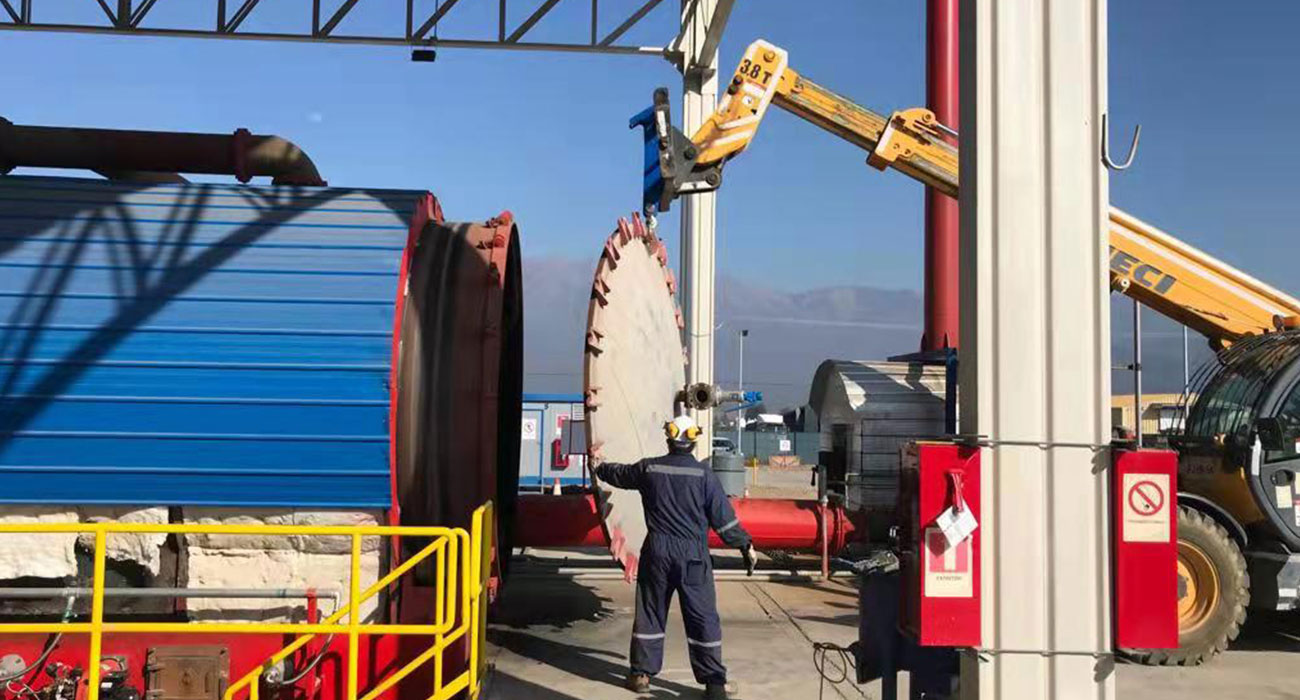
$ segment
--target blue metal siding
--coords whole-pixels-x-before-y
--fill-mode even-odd
[[[56,178],[0,177],[0,502],[24,503],[358,507],[387,507],[390,503],[388,395],[394,298],[411,211],[423,193],[329,188],[265,188],[203,184],[145,186]]]

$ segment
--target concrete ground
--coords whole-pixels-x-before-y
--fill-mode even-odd
[[[1128,664],[1118,667],[1118,698],[1139,700],[1195,700],[1216,698],[1249,698],[1253,700],[1279,700],[1300,698],[1300,680],[1294,674],[1300,659],[1300,613],[1252,613],[1241,635],[1229,652],[1199,667],[1146,667]]]
[[[632,621],[633,589],[605,567],[599,553],[547,552],[539,559],[525,560],[506,588],[492,618],[489,632],[491,672],[485,697],[491,699],[600,700],[636,697],[622,688]],[[857,638],[857,592],[850,577],[823,582],[760,581],[731,578],[717,583],[720,612],[724,625],[724,658],[733,679],[740,683],[740,698],[819,698],[819,677],[813,666],[812,642],[827,641],[846,646]],[[1233,651],[1204,666],[1193,668],[1151,668],[1122,664],[1117,669],[1118,698],[1138,700],[1204,700],[1239,697],[1260,700],[1300,699],[1300,683],[1294,674],[1300,649],[1300,615],[1256,615]],[[688,664],[680,614],[672,613],[663,673],[653,681],[651,697],[661,699],[700,697]],[[878,684],[860,686],[850,683],[825,685],[823,698],[880,698]],[[720,558],[720,569],[736,564],[728,558]],[[738,571],[719,575],[734,577]]]
[[[623,687],[633,614],[633,588],[619,580],[576,580],[556,577],[511,581],[489,628],[490,660],[494,665],[485,697],[490,699],[595,700],[637,698]],[[825,585],[724,581],[717,584],[720,613],[724,622],[724,659],[732,679],[740,683],[743,698],[817,698],[818,677],[812,666],[812,641],[833,641],[846,646],[856,638],[856,590],[837,581]],[[670,617],[663,672],[653,680],[651,698],[700,698],[700,686],[695,683],[689,665],[680,615],[676,612]],[[874,697],[855,685],[827,686],[825,698],[863,698]]]

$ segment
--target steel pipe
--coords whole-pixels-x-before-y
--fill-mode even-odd
[[[516,537],[515,546],[522,547],[605,547],[607,543],[594,496],[590,494],[521,494],[517,497],[515,528]]]
[[[551,547],[605,546],[607,542],[600,521],[594,497],[589,494],[546,495],[542,494],[521,494],[518,499],[516,525],[516,546]],[[751,535],[757,548],[821,552],[821,512],[818,502],[813,500],[736,498],[731,501],[742,524]],[[826,506],[827,550],[833,555],[855,538],[858,528],[841,506]],[[723,544],[714,533],[710,533],[709,547],[724,548]]]
[[[177,173],[132,171],[128,170],[97,169],[93,171],[111,181],[147,184],[178,184],[190,182],[186,178]]]
[[[17,125],[0,117],[0,174],[19,166],[92,170],[98,172],[183,173],[231,175],[244,183],[257,176],[270,176],[275,185],[325,186],[325,182],[308,156],[295,144],[277,136],[255,135],[239,128],[232,135]]]
[[[104,597],[109,598],[127,597],[132,598],[187,598],[248,599],[295,599],[322,598],[339,599],[339,592],[331,589],[283,588],[264,589],[248,588],[110,588],[104,588]],[[68,587],[0,587],[0,599],[49,599],[73,597],[90,597],[93,593],[92,588]]]

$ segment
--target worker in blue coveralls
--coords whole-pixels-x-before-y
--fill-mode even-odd
[[[602,463],[598,454],[593,456],[595,475],[613,487],[638,490],[642,496],[648,532],[641,551],[637,574],[636,610],[630,652],[629,689],[639,693],[648,692],[650,680],[662,667],[668,609],[674,593],[678,594],[687,638],[689,657],[696,681],[704,685],[706,699],[726,699],[735,686],[729,688],[721,653],[722,635],[708,545],[708,532],[711,527],[728,546],[739,548],[750,576],[756,564],[750,535],[743,529],[716,475],[709,466],[691,455],[701,430],[689,416],[679,416],[665,425],[669,453],[632,464]]]

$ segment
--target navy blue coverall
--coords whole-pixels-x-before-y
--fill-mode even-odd
[[[604,463],[597,472],[601,479],[615,487],[640,491],[649,532],[641,551],[637,576],[636,612],[630,654],[631,673],[655,676],[662,668],[667,613],[674,593],[678,593],[687,637],[689,656],[696,681],[705,685],[726,683],[726,671],[721,658],[722,631],[716,605],[712,566],[708,548],[708,532],[711,527],[729,547],[743,548],[752,540],[740,523],[720,483],[710,467],[688,453],[672,451],[667,455],[630,464]]]

